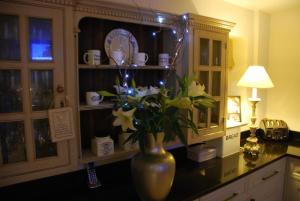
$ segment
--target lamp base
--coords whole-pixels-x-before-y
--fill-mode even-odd
[[[255,157],[258,156],[259,152],[260,146],[258,143],[258,140],[256,136],[255,135],[251,135],[251,136],[247,138],[247,141],[244,146],[244,153],[251,156]]]

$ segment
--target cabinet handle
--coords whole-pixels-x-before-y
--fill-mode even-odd
[[[256,200],[252,198],[251,200],[250,198],[250,201],[254,201]]]
[[[231,196],[223,200],[224,201],[230,201],[231,200],[239,194],[237,193],[233,193]]]
[[[300,177],[300,172],[298,171],[296,171],[291,174],[295,175],[293,176]]]
[[[275,171],[270,175],[262,178],[263,182],[264,181],[274,176],[279,173],[279,171]]]

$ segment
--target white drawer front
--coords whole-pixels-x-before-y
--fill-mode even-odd
[[[224,187],[206,195],[200,198],[199,201],[243,201],[245,196],[246,182],[245,178],[244,178],[225,186]]]
[[[286,159],[284,158],[277,161],[275,162],[262,169],[255,172],[256,173],[251,174],[249,184],[249,189],[255,188],[259,186],[260,185],[267,185],[271,183],[274,187],[274,184],[282,185],[282,183],[283,183],[281,179],[283,178],[285,171],[285,169]],[[280,180],[280,183],[274,183],[279,180]]]

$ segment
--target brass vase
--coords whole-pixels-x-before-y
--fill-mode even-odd
[[[131,170],[134,183],[137,192],[140,198],[144,201],[162,201],[166,198],[170,191],[173,181],[175,173],[175,162],[174,158],[171,153],[168,152],[164,149],[163,144],[164,133],[159,133],[156,138],[151,134],[147,134],[145,149],[145,152],[140,152],[133,157],[131,161]]]

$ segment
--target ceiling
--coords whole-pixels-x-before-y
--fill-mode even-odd
[[[264,12],[271,13],[272,13],[289,8],[297,6],[300,6],[300,0],[223,0],[226,2],[239,6],[250,9],[255,10],[260,10]]]

